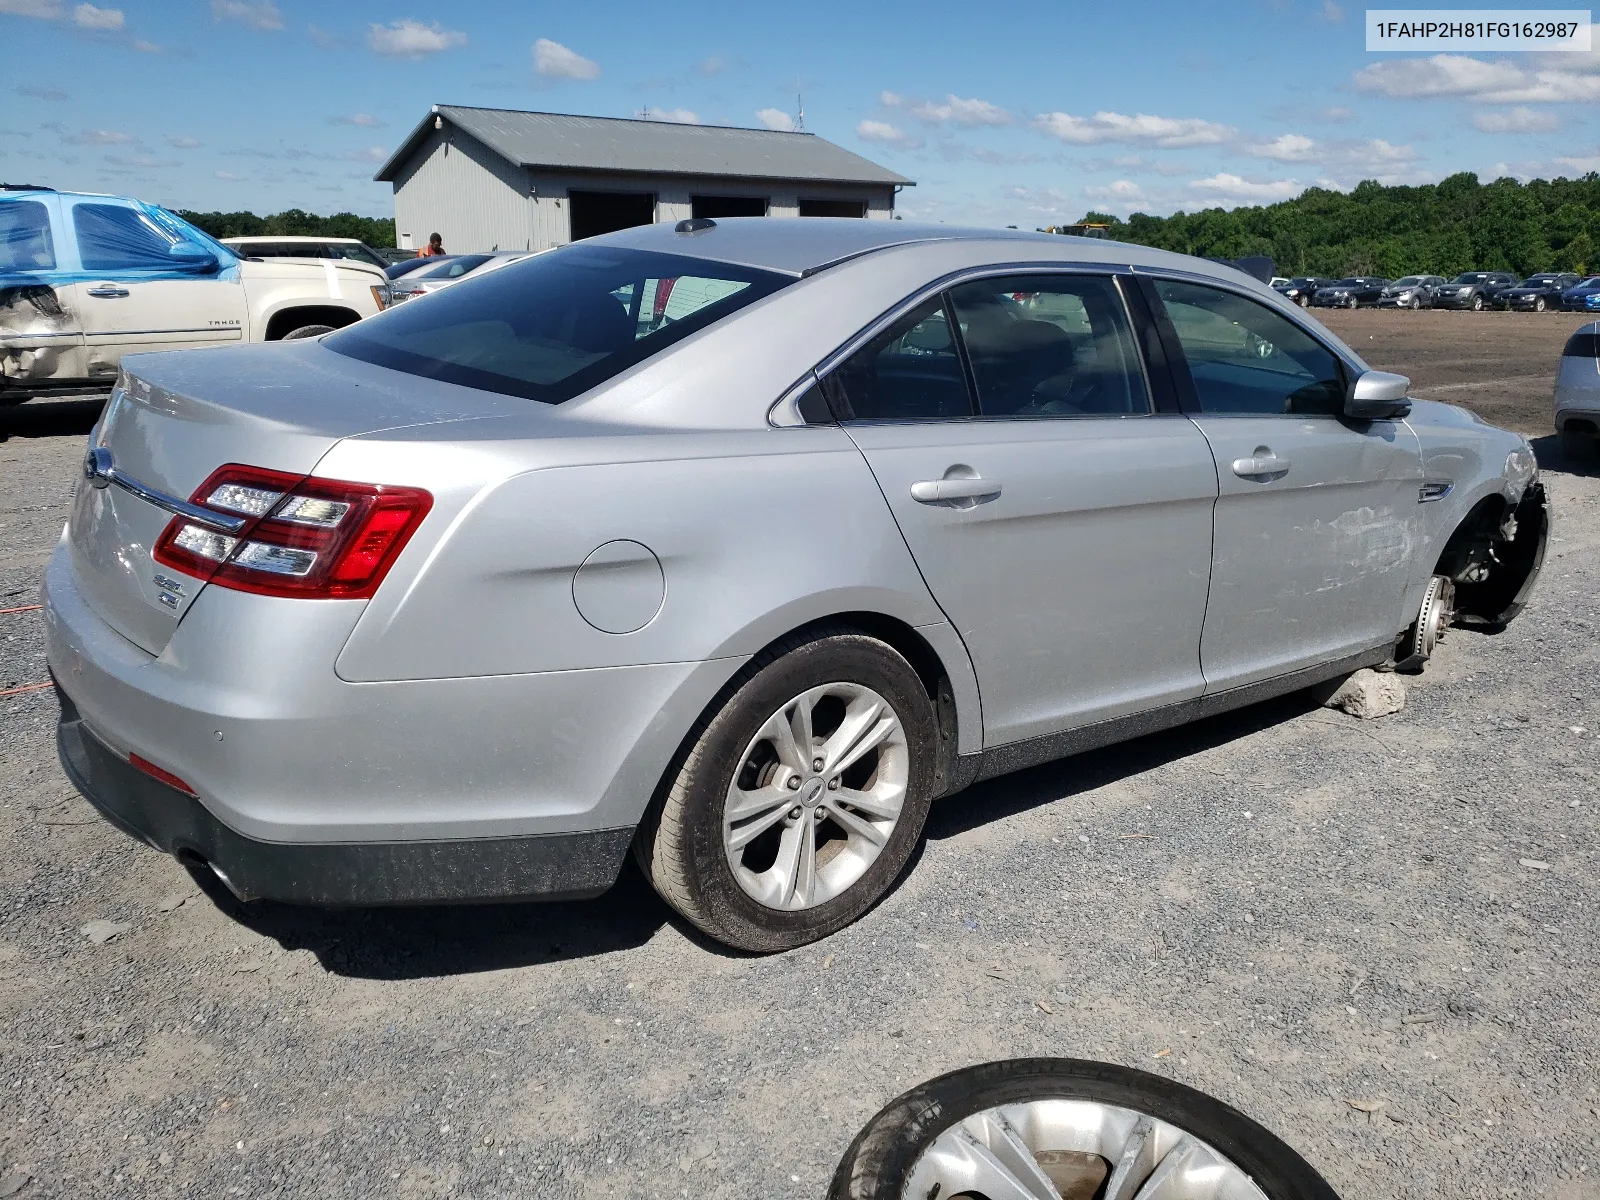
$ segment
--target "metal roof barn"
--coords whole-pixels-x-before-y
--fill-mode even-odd
[[[437,231],[450,253],[545,249],[617,229],[690,217],[775,216],[893,217],[895,193],[913,181],[812,134],[680,123],[436,105],[376,173],[375,180],[393,184],[399,245],[419,248]]]

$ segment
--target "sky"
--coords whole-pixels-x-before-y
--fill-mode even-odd
[[[347,0],[0,0],[0,180],[132,195],[173,208],[394,215],[391,189],[371,174],[435,103],[790,129],[804,109],[804,128],[916,180],[896,201],[905,219],[1030,228],[1076,220],[1088,210],[1156,213],[1277,202],[1314,185],[1347,189],[1366,177],[1389,183],[1425,183],[1465,169],[1483,178],[1575,175],[1600,169],[1600,30],[1591,53],[1414,56],[1366,52],[1361,10],[1332,0],[1241,0],[1237,3],[1010,4],[814,0],[792,7],[718,1],[669,4],[417,0],[399,5]]]

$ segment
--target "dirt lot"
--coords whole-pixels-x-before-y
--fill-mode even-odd
[[[985,1059],[1033,1053],[1097,1057],[1168,1074],[1241,1106],[1299,1147],[1346,1197],[1600,1197],[1600,1037],[1595,835],[1600,718],[1593,590],[1600,582],[1600,480],[1558,462],[1540,442],[1560,525],[1535,605],[1499,637],[1454,631],[1396,716],[1364,725],[1291,698],[987,784],[941,804],[909,876],[876,912],[826,943],[772,959],[732,957],[689,936],[634,874],[596,902],[547,906],[332,912],[241,906],[198,890],[182,868],[111,829],[72,791],[53,759],[55,703],[45,678],[39,613],[0,614],[0,1192],[0,1196],[817,1197],[853,1132],[893,1094],[930,1075]],[[1545,432],[1555,352],[1575,317],[1361,312],[1328,320],[1377,365],[1533,434]],[[93,406],[61,403],[1,417],[0,610],[30,605],[61,522]],[[128,927],[101,945],[79,931],[94,920]]]
[[[1562,346],[1574,330],[1595,320],[1593,314],[1485,312],[1314,309],[1310,312],[1365,358],[1371,367],[1409,375],[1416,395],[1468,407],[1493,423],[1536,437],[1552,432],[1552,387]]]

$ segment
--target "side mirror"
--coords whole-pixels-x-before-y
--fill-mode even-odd
[[[219,260],[211,251],[196,243],[188,241],[182,241],[172,245],[168,252],[176,269],[197,274],[206,274],[216,271],[219,266]]]
[[[1388,372],[1368,370],[1357,377],[1351,385],[1344,404],[1344,416],[1355,420],[1368,421],[1403,417],[1410,411],[1411,405],[1408,396],[1410,381],[1408,377]]]

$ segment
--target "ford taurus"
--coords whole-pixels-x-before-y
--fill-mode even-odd
[[[315,340],[130,357],[88,447],[68,526],[47,570],[48,655],[61,699],[60,758],[77,787],[115,824],[248,896],[324,905],[597,895],[612,883],[631,849],[664,898],[712,938],[759,952],[794,947],[851,923],[883,896],[912,855],[932,800],[989,777],[1387,663],[1420,665],[1451,621],[1497,627],[1520,611],[1540,567],[1549,523],[1528,443],[1451,406],[1408,398],[1405,378],[1379,372],[1289,301],[1227,266],[1107,241],[866,221],[748,219],[629,229],[527,259]]]

